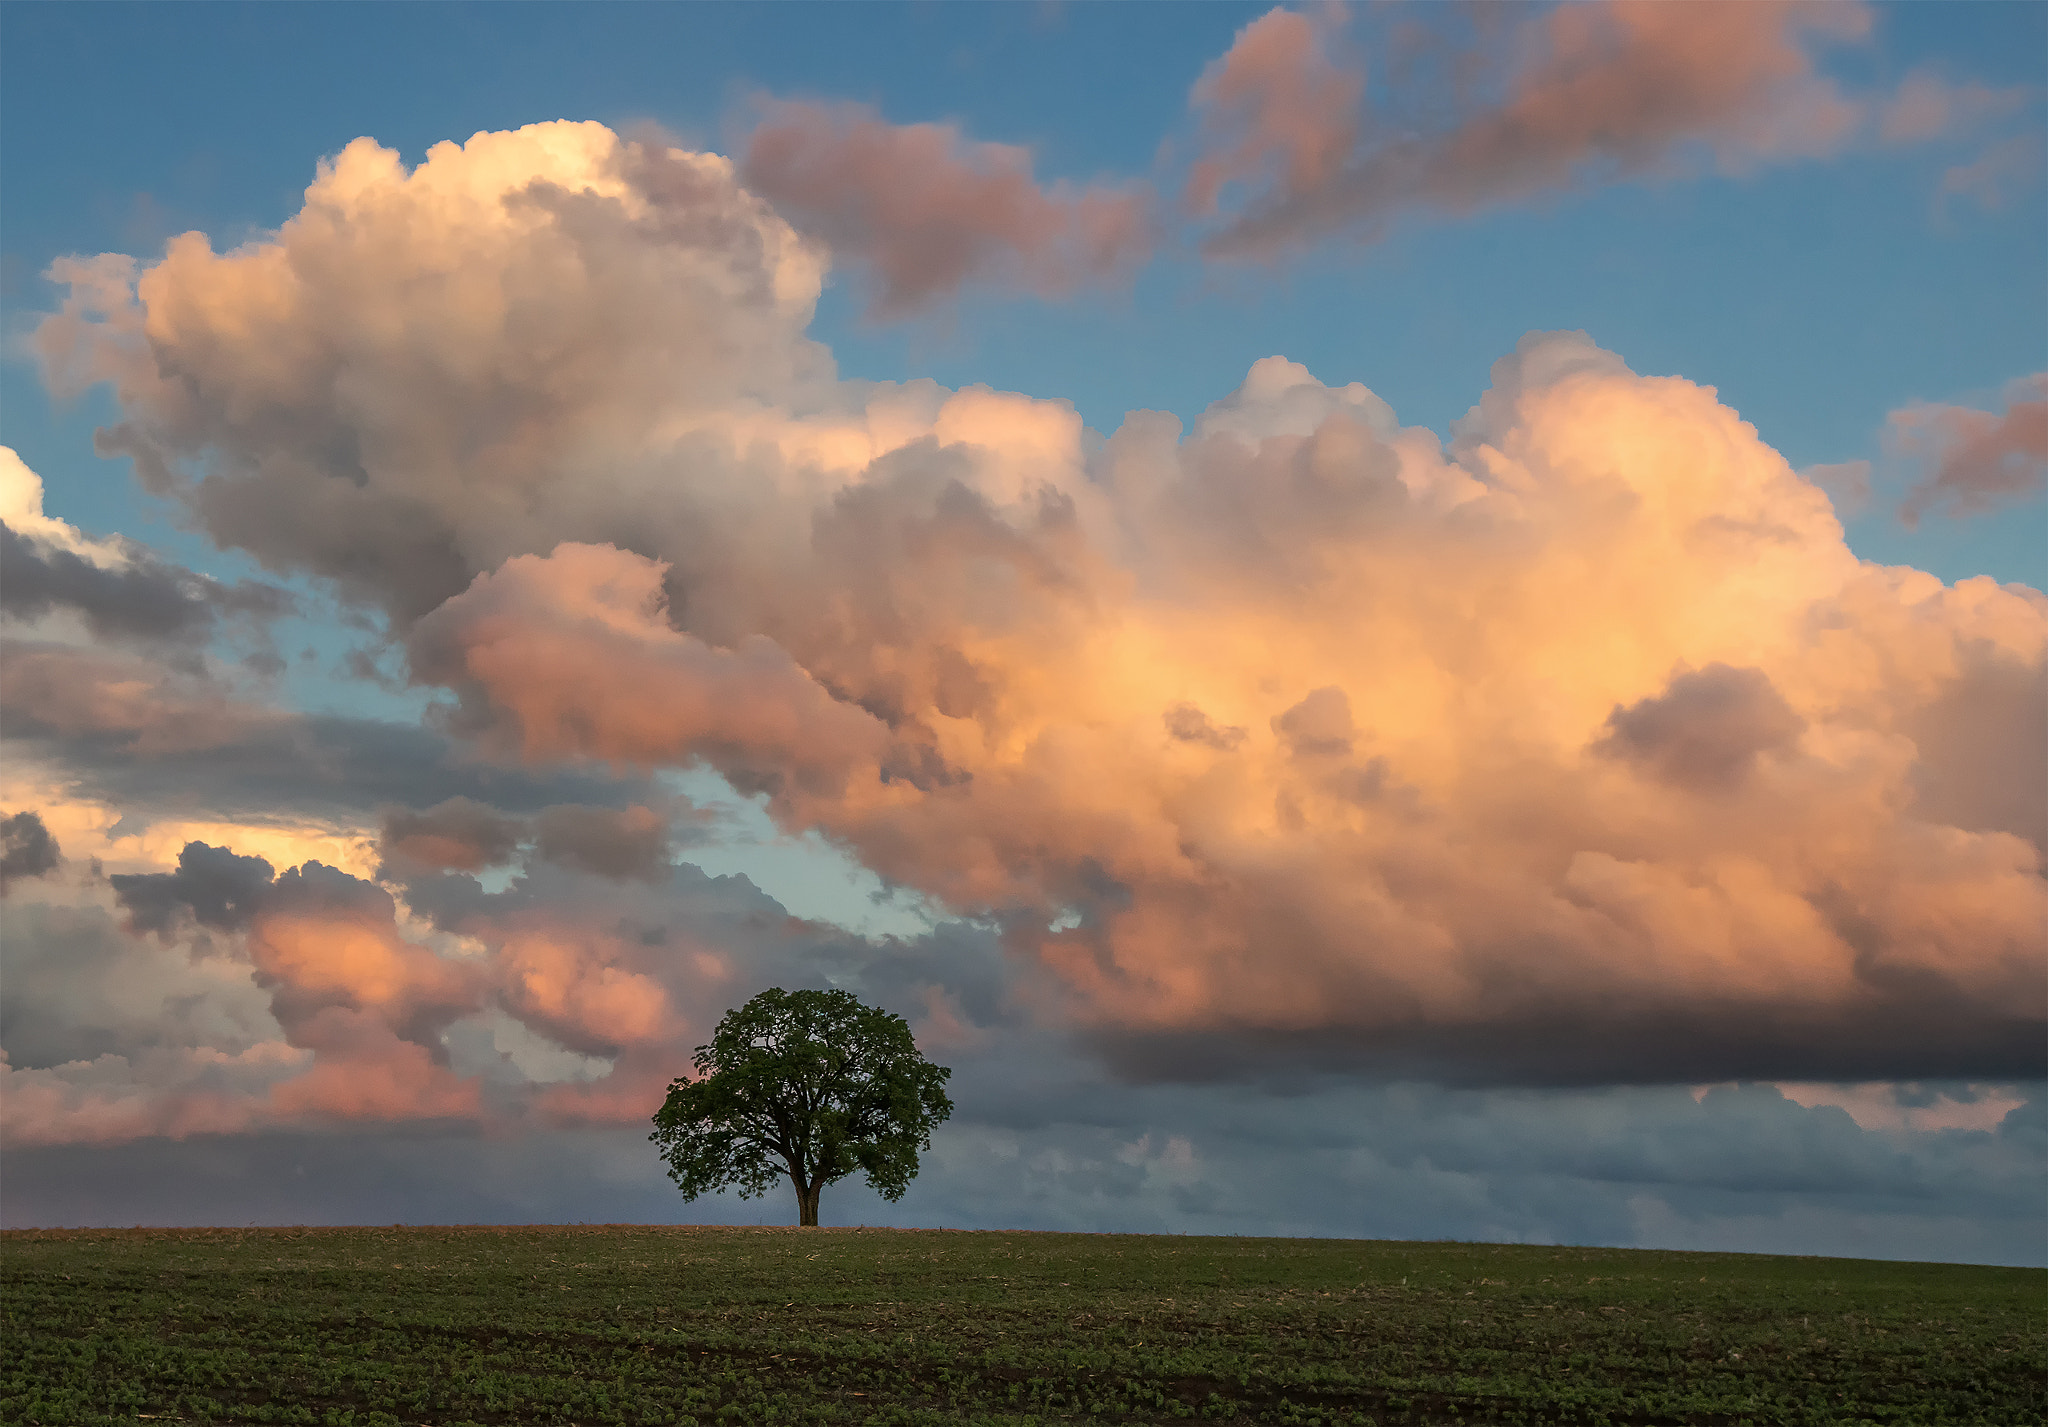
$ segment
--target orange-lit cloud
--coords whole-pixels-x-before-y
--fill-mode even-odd
[[[616,1055],[624,1045],[672,1042],[681,1026],[663,985],[633,965],[638,958],[615,937],[592,933],[589,927],[529,914],[494,935],[496,975],[506,1007],[521,1020],[544,1031],[559,1044],[592,1055]]]
[[[517,560],[421,624],[422,670],[516,723],[530,756],[708,762],[774,790],[779,815],[842,840],[878,870],[972,915],[1035,905],[1047,930],[1011,935],[1070,985],[1076,1016],[1138,1027],[1417,1033],[1550,1019],[1851,1022],[1905,1011],[1893,988],[1912,984],[1959,1021],[1928,1039],[1960,1056],[1959,1026],[1983,1018],[2009,1053],[2038,1014],[2041,814],[1957,799],[1969,778],[1944,767],[1943,714],[2004,681],[2039,682],[2048,615],[2040,596],[1983,582],[1960,589],[1855,562],[1825,499],[1699,387],[1638,377],[1581,339],[1547,338],[1509,360],[1447,454],[1427,434],[1377,428],[1334,392],[1308,435],[1294,435],[1305,384],[1283,385],[1265,409],[1242,392],[1188,442],[1140,422],[1104,450],[1102,539],[1124,545],[1123,568],[1061,556],[1074,587],[1032,580],[1089,521],[1057,526],[983,502],[944,546],[870,536],[859,548],[888,563],[891,587],[877,603],[857,566],[816,566],[830,618],[745,661],[773,671],[773,713],[747,714],[744,739],[713,714],[755,708],[751,685],[668,623],[654,560],[580,546]],[[1000,598],[979,611],[922,595],[986,530],[977,575]],[[901,490],[872,481],[861,498],[915,527],[926,516]],[[2021,757],[2031,721],[2016,704],[1985,732]],[[904,680],[908,649],[957,682]],[[922,778],[886,776],[908,747],[927,751]],[[850,500],[817,524],[827,551]],[[823,688],[795,674],[805,659],[830,672]]]
[[[729,998],[734,974],[731,931],[760,949],[814,943],[823,932],[792,921],[750,889],[720,892],[693,873],[709,901],[699,907],[647,882],[636,843],[620,867],[614,837],[637,838],[664,825],[650,809],[569,809],[570,858],[535,847],[521,879],[507,893],[426,897],[430,920],[399,904],[388,889],[311,860],[276,877],[265,861],[221,847],[187,845],[173,870],[119,874],[97,885],[124,913],[125,936],[90,895],[76,908],[15,907],[10,932],[80,974],[97,968],[130,984],[128,1008],[94,977],[73,985],[34,957],[9,964],[16,1023],[24,1012],[41,1018],[33,1033],[8,1032],[31,1059],[6,1071],[10,1110],[0,1130],[23,1143],[102,1143],[347,1121],[462,1120],[577,1122],[641,1119]],[[517,1026],[544,1055],[578,1066],[570,1084],[544,1066],[476,1050],[493,1017]],[[66,1061],[65,1047],[105,1040],[89,1026],[120,1022],[143,1048]],[[723,907],[728,937],[721,946],[689,927]],[[621,894],[603,890],[622,871],[641,885]],[[179,1037],[225,1042],[227,1049],[185,1044]]]
[[[737,770],[764,756],[763,775],[791,774],[799,784],[837,787],[853,768],[871,768],[880,760],[888,734],[876,718],[833,697],[768,638],[754,635],[733,650],[719,650],[668,625],[661,567],[612,547],[564,544],[547,556],[517,556],[419,622],[410,644],[414,673],[424,681],[489,691],[477,731],[533,761],[591,755],[639,765],[685,764],[715,751],[724,766]],[[585,694],[590,687],[614,687],[627,673],[639,685],[633,697],[592,702]]]
[[[971,280],[1054,297],[1067,297],[1083,286],[1122,279],[1151,255],[1150,196],[1138,185],[1041,185],[1033,176],[1031,154],[1020,147],[969,140],[952,124],[893,125],[861,105],[770,100],[746,142],[741,168],[747,185],[828,243],[837,256],[867,264],[874,276],[873,313],[897,317],[954,294]]]
[[[411,173],[367,141],[345,150],[278,235],[221,256],[193,240],[88,298],[108,314],[97,338],[75,312],[45,323],[44,350],[115,380],[131,444],[175,457],[217,452],[213,475],[169,489],[213,535],[283,569],[330,575],[391,615],[419,682],[453,691],[447,726],[507,758],[718,768],[794,831],[816,831],[939,907],[999,924],[1016,958],[1060,987],[1046,1013],[1141,1049],[1145,1037],[1337,1052],[1449,1074],[1680,1080],[2016,1076],[2037,1062],[2043,1013],[2042,785],[1987,772],[2037,760],[2048,604],[2037,591],[1864,564],[1847,548],[1831,502],[1704,386],[1636,373],[1579,333],[1528,337],[1444,443],[1370,394],[1269,356],[1193,426],[1141,411],[1098,439],[1065,403],[975,389],[840,382],[802,329],[819,278],[811,252],[716,159],[620,144],[596,126],[545,126],[438,148]],[[1861,10],[1601,8],[1554,20],[1512,103],[1461,127],[1429,192],[1457,202],[1588,155],[1646,166],[1665,150],[1602,147],[1601,113],[1709,146],[1729,165],[1814,146],[1837,120],[1798,37],[1858,30]],[[623,942],[460,923],[495,960],[457,995],[388,943],[327,912],[314,952],[263,951],[281,992],[377,1017],[410,1043],[485,996],[634,1073],[635,1045],[693,1010],[666,971]],[[1673,70],[1658,92],[1613,74],[1616,57]],[[123,343],[148,330],[146,365]]]

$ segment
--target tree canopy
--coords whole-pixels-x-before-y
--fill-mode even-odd
[[[951,1071],[924,1060],[904,1018],[865,1004],[848,992],[771,988],[725,1016],[693,1059],[698,1078],[676,1078],[654,1120],[653,1140],[686,1199],[734,1186],[742,1199],[765,1193],[786,1175],[797,1194],[801,1224],[815,1226],[821,1189],[859,1169],[884,1199],[898,1201],[919,1170],[919,1152],[929,1148],[932,1129],[949,1117],[952,1107],[943,1087]]]

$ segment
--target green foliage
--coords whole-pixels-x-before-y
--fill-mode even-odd
[[[275,1423],[322,1427],[453,1427],[457,1424],[886,1424],[1216,1421],[1281,1424],[2030,1424],[2048,1420],[2048,1275],[2039,1270],[1523,1246],[902,1231],[607,1227],[395,1230],[26,1231],[0,1237],[0,1424]]]
[[[735,1186],[743,1199],[764,1193],[785,1175],[796,1190],[802,1224],[815,1225],[819,1190],[859,1169],[884,1199],[899,1200],[918,1171],[920,1151],[929,1148],[931,1131],[952,1113],[943,1087],[951,1072],[923,1059],[903,1018],[866,1005],[847,992],[771,988],[723,1018],[708,1045],[697,1047],[693,1062],[699,1078],[673,1081],[651,1135],[685,1199]]]

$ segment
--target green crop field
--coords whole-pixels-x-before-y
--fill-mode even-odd
[[[427,1424],[905,1423],[1216,1420],[1273,1423],[2040,1423],[2048,1419],[2048,1271],[1922,1264],[1494,1245],[826,1229],[550,1228],[17,1231],[3,1235],[0,1417],[11,1423],[274,1422],[358,1427]]]

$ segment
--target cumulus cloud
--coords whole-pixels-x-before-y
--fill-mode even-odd
[[[331,1008],[390,1011],[395,1025],[407,1025],[421,1017],[446,1024],[441,1014],[470,1000],[462,965],[401,937],[393,897],[381,887],[314,861],[276,876],[267,861],[196,843],[184,848],[176,872],[114,878],[115,893],[129,910],[134,928],[163,931],[176,907],[184,906],[201,925],[246,932],[259,984],[275,991],[273,1010],[288,1029]]]
[[[1911,528],[1931,512],[1961,518],[2035,497],[2048,487],[2048,373],[2035,373],[2008,385],[2003,413],[1956,405],[1922,402],[1891,413],[1888,423],[1887,443],[1924,472],[1902,500],[1898,516]]]
[[[1919,710],[1908,727],[1918,753],[1912,786],[1917,811],[1929,821],[1973,831],[2002,831],[2048,848],[2048,740],[2014,738],[2014,730],[2048,728],[2048,671],[1992,644],[1961,650],[1955,677],[1938,697]]]
[[[116,875],[109,884],[126,926],[86,888],[81,901],[10,906],[4,955],[10,995],[0,1029],[6,1048],[0,1130],[12,1146],[119,1142],[141,1137],[231,1133],[343,1119],[477,1118],[479,1085],[447,1070],[439,1034],[474,1002],[467,968],[399,935],[390,897],[368,884],[311,861],[276,878],[267,860],[193,842],[170,873]]]
[[[300,1057],[283,1043],[263,993],[251,983],[246,965],[222,947],[167,946],[158,939],[128,934],[113,911],[94,900],[40,901],[16,896],[0,908],[0,968],[8,993],[0,1003],[0,1044],[14,1073],[40,1072],[49,1113],[37,1115],[39,1141],[97,1141],[160,1132],[180,1115],[173,1102],[189,1092],[261,1091],[259,1082],[288,1070]],[[66,1102],[76,1109],[90,1102],[102,1109],[82,1116],[55,1113]],[[153,1123],[146,1112],[153,1104],[162,1113]],[[34,1079],[13,1079],[11,1088],[34,1083]]]
[[[33,1050],[0,1067],[13,1178],[10,1223],[177,1217],[181,1194],[233,1197],[176,1141],[202,1134],[285,1219],[663,1219],[734,1211],[724,1200],[683,1209],[645,1156],[639,1129],[614,1154],[602,1126],[638,1123],[716,1010],[756,982],[847,985],[912,1015],[921,1041],[954,1064],[963,1113],[934,1149],[909,1219],[855,1191],[838,1201],[841,1222],[1464,1237],[1702,1245],[1804,1229],[1807,1249],[2026,1259],[2043,1142],[2028,1085],[1789,1085],[1580,1091],[1477,1091],[1264,1073],[1237,1085],[1119,1085],[1013,1003],[993,935],[955,926],[915,943],[873,943],[792,921],[745,883],[679,869],[668,884],[619,887],[545,864],[491,893],[462,878],[440,889],[433,932],[412,925],[394,956],[387,903],[368,885],[314,866],[295,870],[275,905],[250,909],[245,926],[287,918],[244,953],[255,1010],[234,998],[230,956],[208,957],[209,997],[172,978],[185,964],[88,917],[4,942],[12,994],[0,1034]],[[464,977],[462,1004],[490,1002],[550,1044],[578,1046],[588,1068],[512,1068],[490,1014],[451,1021],[435,1035],[448,1059],[402,1033],[403,1009],[428,1003],[449,967]],[[415,1162],[373,1126],[423,1118],[520,1127],[477,1143],[505,1172],[431,1184]],[[152,1209],[97,1190],[122,1166],[151,1166]],[[120,968],[118,977],[56,977],[37,965],[82,956]],[[973,1041],[944,1040],[932,1002],[953,1006]],[[421,960],[421,941],[452,936],[439,968]],[[568,1178],[547,1167],[567,1152],[579,1168]],[[546,1124],[594,1125],[567,1140]]]
[[[0,561],[7,575],[0,583],[0,609],[16,619],[35,619],[58,607],[76,610],[96,635],[145,641],[191,642],[206,637],[222,615],[267,619],[289,611],[289,597],[272,586],[247,581],[230,587],[141,553],[119,568],[108,569],[65,550],[44,550],[0,522]]]
[[[1844,462],[1819,464],[1805,468],[1800,475],[1828,492],[1839,512],[1845,516],[1853,516],[1860,513],[1868,506],[1872,492],[1872,463],[1867,458]]]
[[[1738,5],[1663,4],[1653,0],[1592,0],[1506,15],[1483,8],[1454,22],[1451,11],[1389,32],[1386,62],[1366,106],[1367,60],[1344,46],[1340,12],[1272,11],[1242,29],[1229,52],[1209,67],[1190,94],[1202,137],[1183,198],[1191,213],[1220,220],[1203,243],[1220,258],[1267,258],[1339,233],[1370,242],[1404,212],[1454,214],[1603,183],[1710,169],[1736,175],[1767,164],[1832,155],[1858,141],[1910,144],[1976,127],[2016,108],[2023,94],[1918,70],[1890,94],[1852,94],[1818,67],[1822,50],[1866,38],[1874,12],[1855,0],[1770,0]],[[1451,45],[1433,31],[1461,21],[1471,29]]]
[[[322,164],[301,211],[272,236],[220,254],[199,233],[181,235],[149,266],[119,255],[60,260],[50,271],[69,296],[32,338],[54,390],[110,381],[126,418],[101,436],[103,449],[131,456],[150,488],[180,498],[215,541],[336,582],[350,594],[409,616],[426,611],[554,526],[600,541],[638,524],[650,493],[644,457],[706,444],[708,496],[745,505],[729,478],[735,418],[764,393],[779,396],[830,370],[825,353],[802,335],[821,284],[821,261],[766,205],[737,187],[727,160],[620,139],[598,124],[554,124],[436,145],[414,170],[367,138]],[[558,526],[571,501],[553,476],[595,464],[619,478],[610,512]],[[683,491],[670,520],[691,522]],[[204,474],[189,479],[185,463],[202,458]]]
[[[277,876],[267,860],[196,842],[186,845],[172,873],[117,874],[109,881],[133,934],[150,934],[165,944],[186,942],[195,926],[231,935],[231,954],[245,963],[252,986],[265,994],[277,1041],[292,1052],[273,1059],[292,1073],[270,1076],[238,1098],[208,1097],[213,1110],[254,1125],[317,1119],[475,1118],[480,1112],[480,1084],[449,1070],[443,1036],[455,1021],[479,1008],[482,982],[477,966],[406,935],[393,897],[381,887],[313,860]],[[121,1121],[129,1134],[190,1134],[183,1115],[192,1087],[159,1084]],[[45,1141],[60,1133],[54,1124],[38,1131]]]
[[[997,1014],[992,936],[970,946],[958,929],[925,945],[874,943],[793,918],[741,878],[715,878],[665,862],[667,819],[644,805],[615,810],[562,805],[535,816],[537,855],[498,892],[386,847],[384,886],[311,860],[277,875],[268,859],[193,841],[169,871],[113,874],[108,905],[9,905],[4,956],[11,997],[0,1014],[0,1042],[8,1046],[10,1117],[0,1129],[23,1144],[98,1143],[344,1121],[455,1119],[514,1127],[540,1123],[641,1121],[726,1006],[763,980],[799,985],[849,982],[911,1011],[939,996],[960,1019]],[[475,806],[440,807],[417,818],[387,817],[396,840],[442,838],[479,822]]]
[[[872,315],[898,317],[953,295],[969,281],[1014,288],[1049,297],[1067,297],[1083,286],[1122,279],[1151,254],[1150,194],[1135,184],[1039,184],[1028,149],[969,139],[950,123],[891,124],[863,105],[766,100],[740,163],[746,184],[829,245],[835,255],[866,264],[873,276]]]
[[[447,680],[515,724],[527,753],[691,762],[786,778],[773,804],[790,822],[824,828],[884,872],[969,913],[1033,904],[1059,932],[1011,934],[1070,984],[1080,1014],[1132,1029],[1341,1033],[1454,1059],[1493,1028],[1541,1062],[1545,1021],[1590,1041],[1626,1051],[1572,1073],[1678,1064],[1714,1044],[1806,1064],[1807,1048],[1900,1015],[1884,1054],[1952,1056],[1971,1041],[2006,1074],[2029,1063],[2040,906],[2036,843],[1893,818],[1875,841],[1838,832],[1904,792],[1916,763],[1903,723],[1955,681],[1965,647],[1992,638],[2037,667],[2044,629],[2039,597],[2010,590],[1918,588],[1910,603],[1955,631],[1924,673],[1868,666],[1909,606],[1900,575],[1858,566],[1821,498],[1697,387],[1638,378],[1581,339],[1551,339],[1510,359],[1448,453],[1353,418],[1337,396],[1310,436],[1239,434],[1250,402],[1186,447],[1127,431],[1104,451],[1110,500],[1120,466],[1181,469],[1163,488],[1137,480],[1104,539],[1138,540],[1122,576],[1070,559],[1083,599],[1002,600],[977,621],[918,608],[974,672],[970,693],[911,692],[818,631],[789,628],[769,661],[779,718],[751,719],[744,743],[714,712],[752,706],[737,654],[713,657],[668,624],[648,562],[574,547],[505,569],[547,596],[447,608],[420,635],[508,655],[500,672],[466,655]],[[924,780],[887,776],[899,747],[919,743],[937,756]],[[1000,555],[1028,571],[1045,526],[1026,520]],[[1476,604],[1488,618],[1451,641],[1439,621]],[[795,671],[807,657],[829,672],[816,690]],[[1234,746],[1220,729],[1271,730]],[[850,499],[818,525],[827,542]]]
[[[113,379],[128,447],[206,466],[163,487],[217,537],[386,612],[451,736],[536,769],[718,769],[795,833],[817,833],[933,906],[996,927],[1041,1016],[1083,1028],[1134,1077],[1287,1063],[1502,1080],[2018,1078],[2039,1073],[2044,832],[1981,768],[2039,744],[2028,701],[2048,655],[2048,603],[2037,592],[1859,563],[1828,500],[1703,386],[1639,374],[1579,333],[1531,335],[1443,442],[1370,394],[1269,357],[1190,428],[1151,412],[1098,439],[1064,403],[982,390],[840,382],[801,331],[819,279],[814,255],[717,160],[621,143],[594,126],[544,126],[437,148],[415,171],[363,140],[332,163],[279,234],[223,256],[182,239],[155,266],[87,265],[38,338],[52,371]],[[1510,118],[1473,119],[1458,149],[1562,163],[1587,145],[1584,115],[1667,98],[1611,82],[1617,54],[1678,65],[1665,130],[1743,161],[1795,150],[1833,110],[1800,37],[1852,30],[1860,11],[1601,9],[1548,28]],[[433,1011],[493,1004],[579,1054],[618,1056],[608,1082],[558,1086],[561,1114],[606,1117],[659,1077],[654,1051],[699,1004],[620,933],[564,927],[539,910],[460,921],[470,886],[449,843],[445,876],[409,891],[444,930],[504,948]],[[638,864],[547,815],[529,878]],[[1709,24],[1720,78],[1679,52],[1692,24]],[[403,1015],[336,1000],[405,1039]]]

